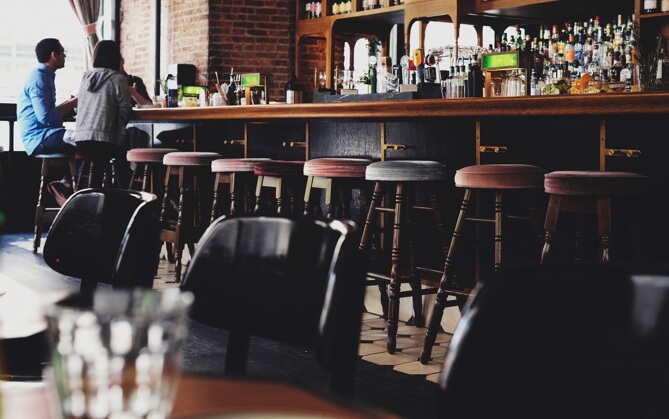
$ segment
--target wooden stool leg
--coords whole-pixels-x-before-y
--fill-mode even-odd
[[[236,185],[238,182],[237,177],[239,176],[235,173],[231,173],[229,176],[229,193],[230,205],[229,212],[232,216],[237,213],[236,202],[237,197],[236,196]]]
[[[78,176],[77,169],[77,164],[75,159],[71,157],[68,161],[70,176],[72,184],[72,189],[74,193],[78,190],[77,177]]]
[[[598,232],[600,240],[600,262],[610,262],[610,257],[609,253],[610,249],[611,223],[611,197],[599,197],[597,200],[598,224]]]
[[[443,316],[443,312],[446,307],[449,288],[455,288],[454,274],[453,269],[454,265],[455,251],[458,245],[462,230],[470,203],[472,191],[471,189],[465,189],[464,195],[460,210],[453,233],[445,262],[444,270],[436,297],[425,338],[423,350],[420,359],[421,364],[427,364],[431,357],[432,348],[436,340],[437,334],[441,327],[441,321]]]
[[[311,196],[314,180],[314,176],[308,176],[305,188],[304,199],[304,206],[303,215],[307,215],[309,214],[312,207]]]
[[[377,207],[381,204],[382,196],[381,192],[382,186],[381,182],[376,182],[367,214],[362,234],[359,248],[362,253],[368,255],[370,252],[373,231],[377,218]],[[387,285],[384,281],[379,281],[378,286],[380,294],[380,301],[382,308],[382,312],[384,319],[388,319],[389,303]]]
[[[33,253],[37,253],[37,249],[40,247],[42,230],[43,230],[43,216],[45,205],[44,207],[43,198],[44,192],[46,188],[46,181],[49,171],[50,164],[47,159],[42,159],[38,197],[36,207],[34,229]]]
[[[419,327],[423,327],[424,325],[421,285],[420,279],[416,269],[417,265],[416,261],[415,248],[416,239],[414,222],[416,218],[415,215],[414,203],[415,191],[413,187],[407,186],[407,190],[403,193],[407,200],[403,203],[404,207],[403,210],[408,241],[409,259],[409,273],[410,277],[409,281],[412,291],[413,315],[413,325]]]
[[[221,175],[220,173],[216,173],[214,183],[213,192],[212,209],[211,207],[210,225],[217,217],[218,192],[218,189],[220,185],[220,181]]]
[[[495,200],[494,217],[495,221],[494,246],[494,271],[497,272],[501,270],[502,266],[502,254],[503,232],[503,193],[499,190],[495,192]]]
[[[179,193],[178,210],[177,221],[175,229],[175,241],[174,245],[175,249],[175,274],[174,278],[176,283],[180,282],[181,275],[182,261],[181,262],[184,246],[184,244],[181,238],[181,231],[183,223],[184,213],[184,196],[186,192],[185,179],[185,167],[179,167],[179,178],[178,183]]]
[[[256,189],[255,194],[255,205],[254,210],[253,212],[257,214],[260,211],[261,195],[262,188],[264,176],[258,176]]]
[[[332,200],[334,183],[332,178],[327,178],[326,181],[325,195],[326,217],[329,219],[333,219],[335,215],[335,207]]]
[[[388,330],[388,336],[387,347],[388,353],[393,354],[396,349],[396,338],[398,327],[399,308],[401,280],[400,267],[400,258],[399,260],[401,237],[401,227],[403,220],[403,210],[402,212],[404,193],[404,186],[401,182],[396,185],[393,231],[393,239],[391,255],[391,265],[389,295]]]
[[[561,197],[556,195],[550,195],[544,226],[545,233],[544,242],[541,257],[541,263],[545,263],[550,256],[552,241],[552,237],[556,229],[561,203]]]

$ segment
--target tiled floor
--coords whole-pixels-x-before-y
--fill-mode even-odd
[[[359,349],[359,354],[363,360],[379,365],[383,365],[402,373],[425,376],[426,380],[437,382],[452,335],[448,333],[440,333],[438,337],[432,352],[432,360],[426,365],[421,364],[418,359],[422,350],[426,329],[408,325],[401,322],[398,329],[397,352],[391,355],[386,352],[387,322],[380,315],[366,312],[363,316],[363,325],[361,331],[361,341]],[[159,289],[171,288],[177,285],[173,282],[174,270],[174,265],[161,258],[156,279],[154,283],[154,288]],[[182,260],[184,273],[188,258],[187,249]]]

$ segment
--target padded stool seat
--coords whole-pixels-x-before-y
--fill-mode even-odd
[[[367,166],[373,162],[369,159],[349,158],[318,158],[305,162],[303,172],[305,176],[332,177],[364,178]]]
[[[213,152],[192,152],[172,152],[164,155],[162,164],[166,166],[165,183],[165,188],[160,220],[162,224],[161,241],[174,244],[175,282],[179,282],[181,275],[181,260],[184,246],[188,245],[191,256],[194,252],[195,246],[208,225],[204,218],[202,197],[199,187],[211,178],[211,165],[214,160],[221,158],[220,154]],[[178,196],[171,197],[170,181],[172,177],[176,177],[178,184],[177,188]],[[168,209],[173,210],[172,205],[175,201],[179,203],[176,212],[168,215]]]
[[[286,183],[287,189],[290,196],[290,213],[296,213],[295,202],[295,195],[298,193],[297,188],[303,188],[302,178],[305,161],[268,160],[254,164],[254,174],[258,177],[255,195],[256,199],[254,213],[259,213],[261,205],[261,195],[263,187],[275,189],[276,213],[281,214],[283,211],[283,184]]]
[[[163,165],[168,166],[205,166],[209,167],[213,161],[221,157],[220,154],[213,152],[172,152],[163,156]]]
[[[174,152],[178,152],[178,149],[166,148],[137,148],[131,149],[127,152],[127,159],[129,162],[144,163],[162,163],[164,155]]]
[[[372,163],[372,160],[360,158],[319,158],[310,160],[305,163],[303,173],[307,178],[304,200],[305,204],[304,213],[308,214],[313,206],[311,194],[313,189],[325,190],[325,205],[327,218],[335,218],[337,203],[333,197],[338,195],[340,207],[339,217],[344,218],[350,218],[349,203],[353,189],[360,189],[360,198],[365,209],[367,205],[365,173],[368,165]]]
[[[433,161],[417,161],[403,160],[401,161],[385,161],[373,163],[367,166],[365,176],[367,180],[376,181],[402,182],[421,181],[435,181],[446,180],[445,166],[440,163]]]
[[[646,191],[648,186],[648,180],[646,176],[640,174],[627,172],[579,171],[555,171],[545,175],[544,189],[546,193],[553,194],[579,196],[606,195],[616,196],[623,195],[636,195]]]
[[[261,162],[269,161],[269,158],[241,158],[239,159],[219,159],[212,161],[211,166],[212,172],[249,172],[253,173],[255,164]]]
[[[135,189],[133,186],[137,183],[141,184],[140,190],[156,194],[161,201],[163,192],[161,186],[164,181],[163,176],[163,159],[166,154],[179,151],[177,149],[165,148],[136,148],[128,151],[126,155],[127,162],[135,163],[136,167],[134,169],[130,180],[129,189]]]
[[[457,170],[454,179],[456,187],[479,189],[514,189],[541,188],[543,184],[545,171],[541,168],[536,166],[523,164],[488,164],[468,166]]]
[[[235,158],[225,159],[212,160],[211,167],[211,171],[215,174],[214,187],[214,191],[210,221],[211,224],[219,216],[218,205],[219,198],[218,194],[219,184],[228,184],[229,207],[228,214],[236,214],[237,210],[236,201],[237,201],[236,190],[242,189],[243,199],[244,197],[242,212],[247,213],[252,206],[249,202],[252,196],[254,176],[254,167],[256,163],[269,161],[269,158]]]
[[[610,261],[610,241],[612,233],[612,198],[640,195],[646,192],[648,188],[648,180],[646,176],[640,174],[628,172],[582,171],[557,171],[545,174],[544,189],[550,196],[544,225],[545,233],[545,239],[541,259],[542,263],[546,261],[552,252],[552,240],[555,233],[560,212],[570,212],[580,214],[596,214],[598,223],[599,247],[599,261],[604,262]],[[641,252],[640,248],[636,213],[627,218],[630,229],[630,240],[635,258],[639,259]],[[576,243],[574,257],[576,261],[580,261],[583,255],[582,235],[583,215],[578,220],[576,238]],[[624,199],[616,205],[624,206]],[[634,205],[634,201],[627,204]]]
[[[254,165],[254,174],[258,176],[302,176],[305,162],[301,161],[267,160],[269,161],[259,162]]]
[[[465,221],[488,223],[494,225],[494,256],[493,267],[496,272],[502,270],[504,258],[503,247],[506,220],[523,219],[530,221],[534,232],[534,239],[531,244],[532,251],[536,246],[537,254],[540,246],[541,228],[541,219],[537,216],[530,193],[542,189],[545,170],[537,166],[522,164],[489,164],[469,166],[457,170],[454,178],[455,186],[465,189],[464,195],[449,247],[439,288],[428,327],[420,360],[424,365],[431,359],[432,349],[440,330],[444,309],[455,303],[462,309],[468,293],[468,287],[473,284],[465,284],[457,279],[455,268],[456,251],[459,247]],[[492,217],[485,218],[480,216],[468,217],[473,191],[494,193],[494,208]],[[528,216],[522,217],[510,215],[505,205],[505,196],[511,195],[517,191],[523,193],[526,199]],[[456,296],[455,300],[448,300],[448,296]],[[518,248],[519,243],[513,243]]]

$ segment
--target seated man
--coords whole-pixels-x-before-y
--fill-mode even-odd
[[[57,39],[47,38],[38,43],[35,50],[39,64],[30,73],[23,88],[20,92],[17,99],[17,118],[24,146],[28,155],[33,155],[45,153],[74,152],[73,131],[64,129],[63,118],[72,112],[77,105],[77,98],[74,97],[56,106],[55,71],[64,67],[66,55],[62,46]]]
[[[64,67],[66,54],[59,40],[52,38],[42,39],[36,46],[35,51],[39,65],[30,72],[23,88],[19,93],[17,100],[17,119],[23,144],[28,155],[32,156],[47,153],[74,153],[74,131],[64,129],[63,118],[74,111],[78,99],[74,97],[56,106],[55,71]],[[60,205],[71,193],[71,188],[66,182],[55,182],[49,185],[49,189]]]

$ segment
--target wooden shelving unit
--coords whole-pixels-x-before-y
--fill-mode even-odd
[[[480,34],[484,25],[490,26],[498,33],[509,25],[518,22],[529,24],[551,23],[563,18],[576,18],[580,16],[591,16],[598,13],[611,10],[612,6],[610,0],[416,0],[405,0],[404,4],[370,10],[361,10],[361,0],[353,0],[353,12],[346,14],[331,15],[333,0],[322,0],[322,17],[313,19],[304,19],[303,0],[297,0],[296,33],[296,68],[300,68],[299,56],[300,41],[311,36],[326,39],[326,61],[324,66],[329,80],[332,80],[335,64],[335,38],[341,36],[376,37],[386,43],[383,48],[387,48],[387,35],[393,25],[400,24],[404,29],[404,43],[408,44],[410,29],[413,24],[422,24],[432,21],[451,21],[455,27],[455,37],[458,38],[459,25],[464,23],[473,24]],[[643,0],[625,0],[614,5],[619,9],[610,14],[620,13],[627,14],[632,10],[639,25],[643,42],[648,43],[660,32],[669,37],[669,13],[640,14]],[[422,35],[418,46],[422,48]],[[389,0],[381,0],[383,4]]]

